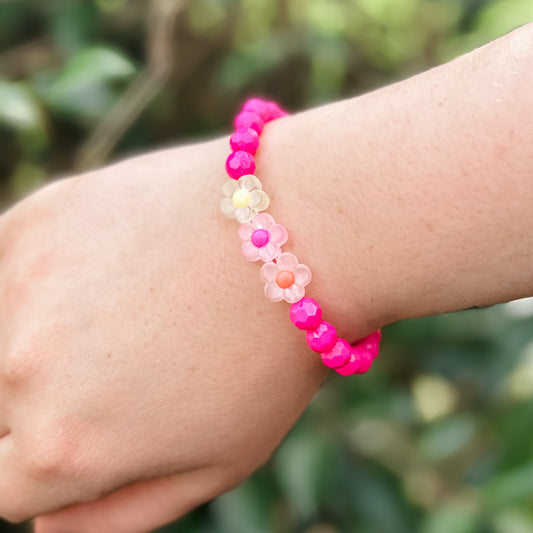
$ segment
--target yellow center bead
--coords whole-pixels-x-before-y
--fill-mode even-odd
[[[233,194],[232,199],[233,205],[237,208],[242,208],[248,206],[250,199],[250,192],[245,189],[239,189]]]

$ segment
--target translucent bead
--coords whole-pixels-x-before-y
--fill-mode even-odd
[[[326,321],[321,321],[315,329],[309,330],[306,333],[306,342],[312,350],[320,353],[330,351],[337,341],[337,335],[335,327]]]
[[[270,240],[269,232],[264,229],[257,229],[252,233],[250,241],[253,245],[258,248],[262,248],[268,244]]]
[[[276,276],[276,280],[275,281],[278,286],[283,289],[287,289],[293,285],[295,281],[295,276],[292,271],[284,270],[280,270]]]
[[[322,318],[322,311],[320,305],[314,298],[304,297],[298,302],[291,305],[290,312],[290,320],[298,329],[305,330],[315,329],[319,324]]]
[[[247,223],[255,217],[260,210],[266,209],[269,204],[269,198],[262,189],[262,185],[258,178],[252,175],[245,175],[236,180],[229,180],[224,183],[222,190],[224,197],[221,202],[221,210],[224,215],[229,218],[234,218],[242,224]]]
[[[297,302],[303,298],[305,293],[304,287],[311,281],[311,270],[305,265],[299,264],[298,260],[294,254],[287,252],[283,252],[277,257],[276,263],[272,262],[265,263],[261,269],[261,276],[265,284],[265,296],[272,301],[279,301],[284,300],[292,304]]]
[[[249,111],[243,111],[236,116],[235,121],[235,127],[237,130],[242,129],[246,129],[250,128],[255,130],[260,135],[262,131],[264,126],[264,121],[257,113]]]
[[[240,150],[231,153],[226,160],[226,171],[231,178],[236,180],[245,175],[249,175],[254,173],[256,167],[253,155],[245,151]]]
[[[250,192],[245,189],[240,189],[235,191],[232,197],[232,202],[236,208],[240,208],[248,206],[250,202]]]
[[[346,340],[342,339],[337,339],[336,343],[330,351],[321,354],[322,360],[325,365],[331,368],[338,368],[343,366],[349,359],[351,355],[351,346]]]
[[[277,258],[281,252],[281,246],[287,241],[288,237],[287,231],[283,226],[276,224],[272,216],[266,213],[260,213],[254,217],[252,221],[241,225],[239,229],[239,235],[242,241],[241,250],[246,259],[250,261],[256,261],[260,259],[264,262],[270,262]]]
[[[233,151],[243,151],[247,152],[251,154],[255,154],[259,145],[259,135],[254,129],[250,128],[239,128],[230,138],[230,145]]]

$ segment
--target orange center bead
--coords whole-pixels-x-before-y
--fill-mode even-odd
[[[285,270],[278,271],[276,278],[276,283],[280,288],[284,289],[288,288],[294,284],[295,278],[293,272]]]

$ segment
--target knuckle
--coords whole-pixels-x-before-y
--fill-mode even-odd
[[[1,372],[4,382],[15,386],[28,383],[29,379],[37,373],[42,360],[42,351],[37,345],[33,344],[19,345],[8,351],[2,362],[2,367]]]
[[[90,478],[91,466],[94,462],[92,448],[86,444],[86,438],[76,424],[67,417],[61,420],[52,420],[36,432],[29,450],[27,461],[27,466],[34,478],[46,481],[52,479],[74,481]]]
[[[63,468],[60,453],[53,443],[41,441],[39,445],[31,448],[26,455],[25,460],[25,464],[27,475],[36,480],[49,479],[58,479]]]

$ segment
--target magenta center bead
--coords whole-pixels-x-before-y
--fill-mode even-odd
[[[253,232],[251,236],[251,240],[252,244],[258,248],[262,248],[269,242],[270,236],[267,230],[263,229],[258,229]]]
[[[322,311],[320,305],[314,298],[304,297],[299,301],[291,305],[290,312],[290,320],[296,327],[302,330],[308,330],[316,328],[319,325],[322,318]]]

